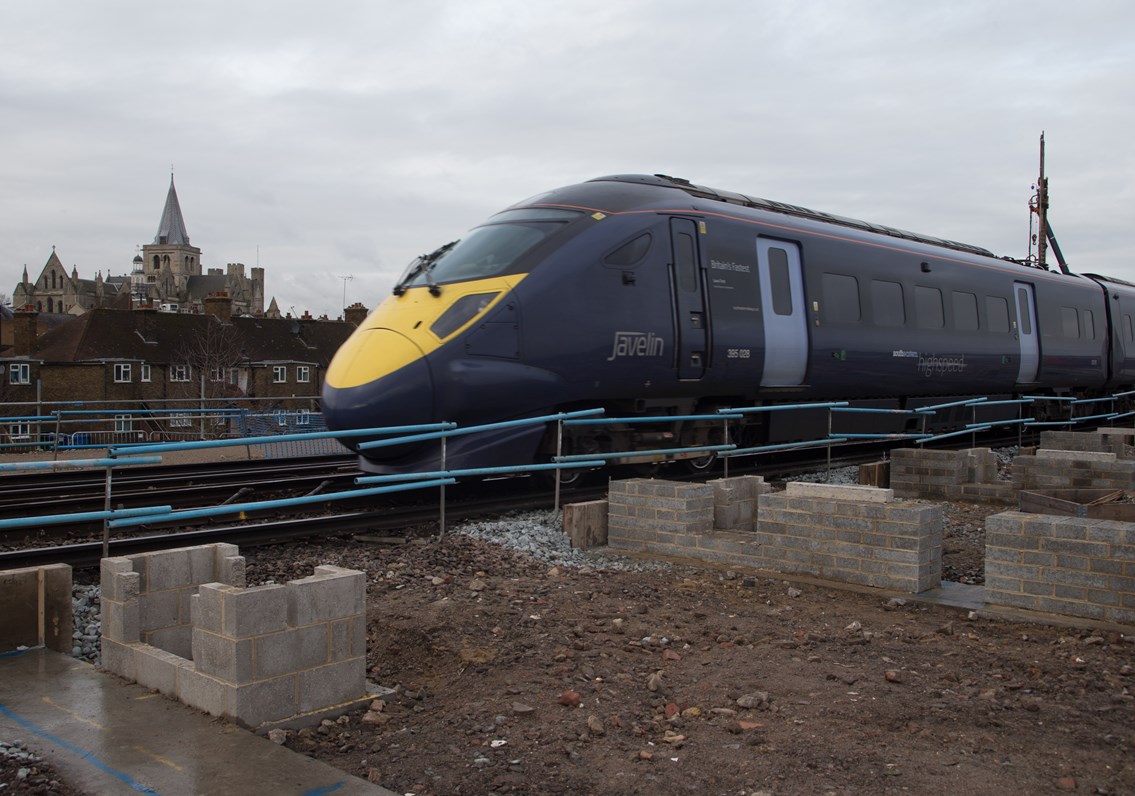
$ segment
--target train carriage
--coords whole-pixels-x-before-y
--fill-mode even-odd
[[[464,238],[418,259],[335,357],[327,374],[322,406],[330,428],[359,428],[445,421],[474,425],[600,405],[611,415],[691,415],[730,406],[839,399],[879,408],[913,408],[965,397],[1034,394],[1093,395],[1135,383],[1135,287],[1115,280],[1049,271],[998,258],[984,249],[739,194],[718,191],[666,176],[615,175],[541,194],[496,214]],[[552,453],[546,429],[529,426],[454,440],[446,462],[453,467],[498,465],[545,459]],[[675,422],[645,429],[609,427],[578,432],[568,440],[572,450],[654,448],[662,438],[686,447],[715,441],[719,425]],[[747,445],[823,435],[805,415],[758,415],[738,432]],[[435,467],[435,446],[368,451],[364,467],[381,470]],[[960,412],[935,415],[931,428],[941,430],[964,420]],[[910,420],[896,417],[894,430],[909,430]]]

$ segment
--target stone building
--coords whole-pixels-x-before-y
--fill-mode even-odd
[[[172,176],[157,231],[152,243],[143,246],[141,253],[134,257],[130,276],[102,276],[100,271],[93,279],[81,279],[74,265],[69,274],[54,248],[37,279],[31,280],[25,266],[22,278],[13,291],[13,309],[29,308],[42,315],[64,314],[79,315],[98,307],[123,307],[119,297],[128,297],[133,304],[183,312],[203,312],[206,296],[223,293],[231,299],[234,315],[264,315],[264,268],[254,267],[247,274],[243,263],[228,263],[224,268],[210,267],[203,270],[201,250],[191,244]]]

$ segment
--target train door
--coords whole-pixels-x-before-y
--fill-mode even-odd
[[[676,315],[676,337],[677,367],[679,380],[699,380],[704,375],[708,345],[707,318],[701,269],[697,225],[692,219],[672,218],[670,224],[673,260],[672,273]]]
[[[1035,297],[1033,285],[1014,281],[1014,291],[1017,313],[1017,335],[1019,340],[1021,357],[1017,382],[1023,384],[1036,383],[1039,365],[1039,355],[1038,330],[1036,324]]]
[[[802,384],[806,374],[808,347],[808,332],[799,247],[794,243],[760,238],[757,242],[758,266],[765,344],[765,355],[761,386],[793,386]]]

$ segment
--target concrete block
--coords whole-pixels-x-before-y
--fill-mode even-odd
[[[253,643],[251,639],[236,640],[225,636],[209,633],[195,628],[192,632],[192,660],[196,670],[203,675],[234,685],[249,682],[254,679],[253,654]]]
[[[158,691],[168,697],[176,697],[177,691],[178,674],[184,658],[164,650],[151,647],[147,647],[137,650],[135,659],[136,663],[137,682],[141,685]]]
[[[245,638],[258,635],[283,631],[288,627],[289,586],[273,584],[250,588],[229,587],[223,591],[223,633],[234,638]]]
[[[218,544],[214,546],[216,580],[233,586],[242,587],[246,586],[246,580],[245,561],[244,557],[239,555],[238,546],[228,544]]]
[[[101,559],[100,565],[100,592],[103,598],[122,601],[136,599],[140,591],[141,575],[133,570],[133,563],[130,559],[123,557]]]
[[[573,549],[585,550],[606,545],[608,533],[608,500],[598,500],[563,505],[563,527],[570,539]]]
[[[1077,450],[1076,451],[1043,449],[1039,449],[1034,456],[1039,460],[1055,460],[1063,462],[1115,462],[1117,458],[1115,453]]]
[[[100,659],[102,668],[126,679],[137,681],[137,672],[135,660],[135,650],[141,645],[124,643],[110,639],[104,635],[101,639],[100,648]]]
[[[191,585],[190,548],[178,548],[147,554],[141,557],[145,563],[148,580],[144,589],[153,592],[179,588]]]
[[[314,575],[287,583],[287,622],[294,627],[327,621],[365,612],[365,574],[359,571],[327,566],[317,566]]]
[[[188,661],[179,665],[178,680],[178,696],[179,700],[193,707],[215,716],[229,715],[229,696],[232,686],[200,672],[194,668],[193,662]]]
[[[175,590],[170,591],[143,591],[139,596],[139,619],[141,632],[145,633],[150,630],[172,626],[180,623],[180,593]],[[184,621],[188,625],[188,616]]]
[[[297,714],[296,677],[293,673],[279,678],[241,685],[233,688],[228,695],[228,715],[238,723],[249,728],[255,728],[265,723],[278,721],[292,717]]]
[[[258,679],[267,679],[323,665],[329,662],[331,646],[330,634],[331,626],[327,622],[289,629],[282,632],[263,635],[253,639],[254,661],[253,678]]]
[[[802,482],[789,482],[786,487],[786,493],[789,497],[810,498],[822,500],[859,501],[878,503],[892,502],[894,498],[893,490],[854,485],[836,485]]]
[[[365,658],[360,657],[304,671],[298,674],[299,711],[305,713],[358,699],[365,694]]]
[[[139,614],[139,604],[136,600],[125,603],[108,599],[103,597],[100,602],[101,614],[101,629],[103,636],[119,642],[128,643],[136,643],[141,640]]]
[[[224,632],[224,594],[233,587],[218,583],[207,583],[201,585],[196,594],[190,597],[190,621],[193,626],[208,632],[219,634]]]

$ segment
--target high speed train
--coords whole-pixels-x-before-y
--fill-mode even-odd
[[[683,417],[732,408],[840,400],[865,408],[911,409],[979,396],[1006,398],[1022,395],[1087,396],[1111,394],[1135,386],[1135,285],[1102,276],[1059,272],[997,257],[982,248],[702,186],[664,175],[613,175],[539,194],[495,214],[462,238],[414,260],[384,300],[337,352],[326,374],[321,403],[328,427],[341,430],[451,421],[466,426],[603,406],[608,417]],[[564,453],[690,447],[721,442],[723,423],[677,419],[670,423],[569,426]],[[450,438],[445,461],[450,469],[547,461],[555,451],[554,429],[539,423]],[[754,412],[730,431],[730,441],[744,446],[827,435],[826,412]],[[435,442],[366,450],[362,465],[372,471],[427,470],[437,466],[440,446]],[[902,414],[872,416],[874,431],[884,417],[891,431],[941,431],[971,420],[973,408],[940,411],[929,421]],[[709,465],[709,456],[686,456],[694,467]]]

